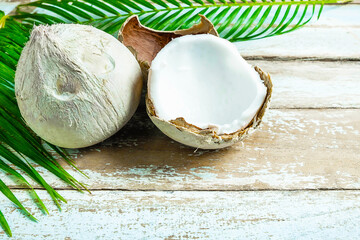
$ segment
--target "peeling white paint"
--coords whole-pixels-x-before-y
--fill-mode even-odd
[[[120,135],[102,145],[97,145],[95,149],[77,150],[70,150],[71,155],[76,159],[78,165],[91,179],[83,178],[68,167],[70,173],[86,183],[93,189],[105,188],[116,189],[162,189],[166,190],[207,189],[217,190],[222,188],[235,190],[244,189],[281,189],[338,188],[357,188],[360,184],[360,172],[356,170],[360,167],[360,143],[356,130],[360,129],[360,124],[356,119],[360,118],[359,112],[355,110],[280,110],[270,109],[262,126],[253,136],[245,140],[244,146],[238,144],[231,148],[215,151],[199,150],[194,153],[194,149],[169,141],[167,137],[157,133],[149,139],[137,137],[129,139]],[[41,167],[36,168],[53,186],[62,187],[68,187],[64,183],[55,178]],[[4,181],[14,187],[14,182],[4,175]],[[158,131],[154,128],[146,131]],[[152,142],[156,142],[155,150]],[[167,147],[158,148],[163,145]]]
[[[91,194],[82,194],[72,191],[60,191],[61,195],[68,199],[69,203],[63,206],[63,211],[59,213],[44,191],[38,191],[40,196],[45,199],[45,204],[49,207],[50,216],[42,215],[34,205],[32,201],[25,201],[25,205],[41,222],[35,223],[28,220],[5,199],[1,195],[0,202],[14,234],[13,239],[41,240],[46,239],[69,239],[73,240],[92,239],[195,239],[339,239],[355,239],[360,238],[360,191],[308,191],[299,192],[295,191],[287,192],[270,191],[252,192],[221,192],[216,191],[208,192],[189,191],[173,192],[140,192],[104,191],[95,192]],[[25,192],[15,191],[16,195],[23,199],[28,197]],[[9,239],[0,232],[0,239]]]

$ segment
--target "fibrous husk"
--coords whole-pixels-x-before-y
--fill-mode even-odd
[[[119,33],[118,38],[124,45],[128,47],[135,56],[139,63],[143,71],[143,75],[147,78],[147,73],[149,68],[152,61],[156,56],[159,51],[173,39],[186,35],[207,34],[211,34],[217,36],[219,36],[211,21],[204,16],[200,14],[201,22],[188,29],[183,30],[171,31],[157,31],[146,27],[141,24],[138,17],[135,15],[128,18],[123,25]]]
[[[158,117],[150,96],[148,90],[146,98],[146,107],[148,115],[155,125],[165,134],[175,140],[189,146],[205,149],[214,149],[227,147],[242,140],[248,135],[252,133],[260,124],[266,110],[269,106],[272,93],[272,83],[270,75],[262,70],[260,67],[253,67],[260,77],[267,89],[266,96],[263,103],[257,112],[247,126],[235,132],[228,134],[217,134],[217,127],[210,127],[203,129],[187,122],[181,117],[170,121],[166,121]],[[119,34],[119,40],[134,53],[143,70],[143,74],[147,77],[150,66],[152,61],[160,50],[168,44],[172,39],[186,35],[205,34],[210,34],[218,36],[218,34],[212,23],[205,17],[201,15],[201,22],[189,29],[185,30],[170,32],[166,32],[158,31],[147,28],[140,24],[139,20],[136,16],[128,19],[124,24]],[[151,79],[151,73],[149,73],[149,82]]]
[[[17,102],[22,116],[30,128],[43,139],[57,146],[69,148],[78,148],[90,146],[100,142],[113,135],[126,124],[134,113],[140,101],[142,85],[142,76],[140,66],[130,51],[122,44],[109,34],[88,25],[72,24],[55,24],[50,26],[46,25],[41,25],[34,27],[29,40],[22,51],[17,67],[15,78],[15,90]]]

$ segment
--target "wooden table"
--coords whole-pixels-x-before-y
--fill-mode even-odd
[[[27,192],[22,189],[14,189],[16,196],[25,200],[24,205],[41,221],[37,223],[29,221],[4,197],[0,195],[0,203],[14,234],[13,239],[88,239],[298,239],[360,239],[360,8],[357,2],[340,7],[327,6],[320,20],[290,34],[256,41],[236,43],[240,52],[252,64],[260,66],[272,74],[274,89],[272,104],[260,129],[242,143],[226,149],[214,151],[197,150],[178,144],[165,136],[148,120],[143,103],[129,124],[116,135],[102,144],[79,151],[71,151],[78,165],[91,179],[83,178],[67,167],[69,171],[87,184],[93,194],[82,194],[73,190],[41,168],[36,169],[69,201],[59,213],[44,190],[36,190],[50,209],[50,217],[39,212]],[[16,186],[11,180],[7,180],[7,185]],[[0,239],[8,238],[1,232]]]

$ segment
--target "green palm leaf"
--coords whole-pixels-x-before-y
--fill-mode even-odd
[[[0,191],[10,200],[18,207],[32,220],[36,222],[37,220],[33,215],[26,210],[26,209],[5,184],[0,178]]]
[[[204,15],[212,21],[221,36],[233,42],[256,39],[278,35],[293,31],[303,26],[316,16],[319,17],[324,4],[344,2],[348,0],[307,0],[253,1],[245,0],[239,1],[231,0],[227,1],[223,0],[217,2],[210,0],[205,1],[199,0],[194,1],[182,0],[102,0],[88,0],[76,1],[64,0],[60,1],[54,0],[42,0],[18,6],[18,14],[14,18],[21,19],[23,23],[34,24],[49,24],[63,22],[72,22],[86,24],[90,24],[111,34],[115,34],[128,17],[135,14],[139,16],[141,22],[146,26],[160,30],[174,30],[187,28],[199,21],[199,14]],[[30,14],[22,9],[28,9],[35,6],[35,11]]]
[[[9,236],[10,236],[11,238],[12,234],[11,230],[7,222],[5,217],[1,211],[0,212],[0,224],[1,226],[8,235]]]
[[[22,183],[26,185],[31,190],[35,200],[36,200],[39,206],[39,208],[43,210],[48,214],[48,211],[46,207],[35,191],[27,180],[20,174],[4,162],[5,161],[0,160],[0,168],[7,173],[12,175]],[[3,147],[2,145],[1,147]]]
[[[60,202],[67,201],[51,187],[34,168],[31,163],[35,163],[43,167],[77,190],[85,189],[87,188],[65,171],[50,152],[56,153],[65,161],[80,172],[75,166],[65,150],[41,141],[26,125],[22,118],[16,103],[14,91],[14,79],[16,66],[22,50],[28,39],[32,26],[40,24],[68,23],[72,22],[92,25],[109,33],[115,35],[127,18],[134,14],[138,15],[144,25],[160,30],[168,31],[187,28],[199,21],[199,14],[204,15],[211,20],[219,32],[220,36],[234,42],[263,38],[291,32],[303,26],[315,17],[319,17],[325,4],[344,2],[349,0],[258,0],[227,0],[131,0],[42,0],[20,5],[17,9],[17,14],[11,17],[6,16],[0,10],[0,155],[0,169],[11,176],[20,184],[28,188],[38,206],[43,212],[47,213],[46,207],[27,180],[20,174],[19,170],[45,189],[60,210]],[[0,178],[0,191],[31,219],[36,220],[22,205],[21,203]],[[4,216],[0,210],[0,224],[6,233],[11,236],[10,228]]]

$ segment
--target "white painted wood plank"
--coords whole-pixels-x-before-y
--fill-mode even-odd
[[[258,40],[236,43],[241,54],[245,57],[261,57],[288,58],[313,58],[317,59],[328,58],[343,59],[352,58],[360,60],[360,5],[349,4],[351,5],[333,6],[326,6],[322,15],[318,21],[313,21],[301,29],[295,31],[287,34]]]
[[[8,2],[0,1],[0,9],[2,12],[3,10],[5,14],[9,14],[12,10],[16,8],[16,6],[20,3],[18,2]]]
[[[216,190],[291,189],[317,189],[321,188],[340,189],[360,189],[360,109],[327,109],[323,110],[269,110],[263,125],[255,134],[244,141],[244,146],[238,144],[227,149],[213,151],[203,150],[198,151],[172,141],[155,128],[144,114],[139,114],[114,137],[101,144],[74,153],[77,166],[85,172],[91,179],[81,179],[89,185],[89,189],[121,189],[136,190],[140,189],[177,190],[207,189]],[[54,186],[61,188],[67,186],[40,168],[36,168]],[[14,186],[12,182],[7,180],[8,184]]]
[[[121,239],[255,239],[360,239],[360,191],[334,191],[286,192],[271,191],[259,192],[136,192],[106,191],[95,192],[91,195],[78,193],[71,191],[59,191],[69,202],[60,214],[52,205],[51,201],[45,200],[50,209],[50,216],[41,215],[30,200],[24,203],[41,222],[35,223],[28,220],[1,196],[0,201],[4,214],[8,220],[14,235],[13,239],[39,240],[46,239],[86,240],[101,239],[111,240]],[[22,199],[27,197],[25,191],[15,191],[16,195]],[[1,232],[0,239],[9,239]],[[43,191],[39,191],[41,196],[45,196]]]
[[[348,27],[360,27],[360,5],[356,5],[352,3],[348,4],[342,5],[330,5],[324,6],[323,12],[318,20],[312,22],[305,27],[312,27],[316,28],[323,27],[339,27],[343,26]]]
[[[239,51],[244,57],[257,57],[290,58],[322,59],[322,58],[339,59],[355,59],[360,60],[360,28],[343,27],[325,28],[313,28],[305,27],[299,30],[283,35],[258,40],[235,43]]]
[[[270,107],[274,108],[360,108],[360,62],[341,62],[337,61],[333,62],[301,61],[255,61],[248,61],[253,65],[259,66],[264,70],[270,73],[274,85],[272,102]]]

